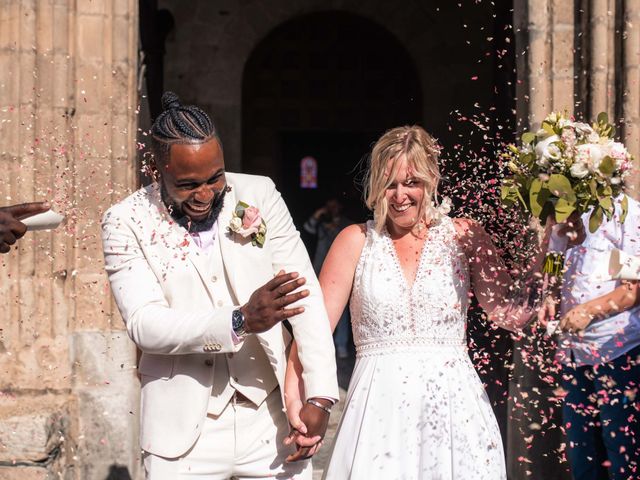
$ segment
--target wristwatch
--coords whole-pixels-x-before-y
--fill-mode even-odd
[[[243,314],[240,309],[237,309],[232,312],[232,327],[233,331],[238,338],[243,338],[247,336],[247,333],[245,329],[245,318]]]

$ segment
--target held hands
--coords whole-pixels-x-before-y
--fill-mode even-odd
[[[6,253],[10,251],[12,245],[26,233],[27,228],[20,220],[24,219],[33,215],[45,212],[51,208],[48,202],[32,202],[0,208],[0,253]]]
[[[291,433],[286,437],[283,443],[286,445],[296,444],[297,448],[296,452],[288,456],[286,462],[293,462],[310,458],[318,452],[322,445],[322,440],[326,432],[330,415],[329,413],[319,406],[308,403],[303,404],[299,399],[292,399],[287,406],[287,413],[292,429]],[[330,409],[332,404],[329,400],[322,398],[309,399]]]
[[[304,307],[284,308],[309,295],[309,289],[293,292],[307,281],[296,272],[285,273],[282,269],[274,278],[261,287],[254,291],[247,303],[240,309],[245,316],[245,333],[261,333],[271,328],[279,322],[304,312]]]

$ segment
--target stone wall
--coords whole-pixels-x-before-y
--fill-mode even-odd
[[[137,69],[137,2],[133,0],[94,1],[0,0],[0,130],[0,205],[47,199],[68,219],[54,232],[28,232],[17,249],[0,258],[0,478],[48,478],[93,479],[137,477],[138,468],[136,428],[137,386],[134,350],[126,335],[112,302],[103,270],[100,240],[100,217],[106,208],[135,186],[136,77]]]

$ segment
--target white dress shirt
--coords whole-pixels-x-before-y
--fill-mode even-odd
[[[563,315],[574,307],[611,292],[621,284],[620,280],[601,281],[596,278],[597,267],[609,261],[610,251],[617,248],[628,254],[636,256],[640,255],[640,204],[628,196],[629,206],[625,223],[620,223],[620,196],[616,201],[616,213],[610,222],[604,219],[603,223],[595,233],[590,233],[588,224],[590,212],[585,213],[582,218],[587,236],[582,245],[569,249],[566,254],[565,268],[562,287],[561,314]],[[565,332],[559,333],[557,359],[563,363],[572,362],[572,356],[577,365],[595,365],[613,360],[640,344],[640,306],[638,306],[604,319],[592,321],[585,330],[576,334]]]

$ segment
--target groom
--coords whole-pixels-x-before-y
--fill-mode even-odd
[[[211,479],[246,478],[311,478],[310,461],[287,463],[285,459],[295,450],[282,444],[290,429],[283,408],[284,376],[291,335],[281,322],[289,319],[300,352],[307,400],[300,414],[308,428],[306,437],[299,435],[297,457],[325,434],[330,408],[338,396],[332,338],[319,286],[306,252],[282,199],[269,178],[225,172],[222,145],[213,124],[205,112],[194,106],[183,106],[175,95],[167,91],[163,97],[164,110],[152,126],[152,147],[159,181],[139,190],[107,211],[103,220],[103,245],[110,286],[131,338],[142,352],[138,368],[141,379],[141,444],[147,478],[152,480],[185,478],[199,475]],[[249,208],[236,210],[240,202]]]

